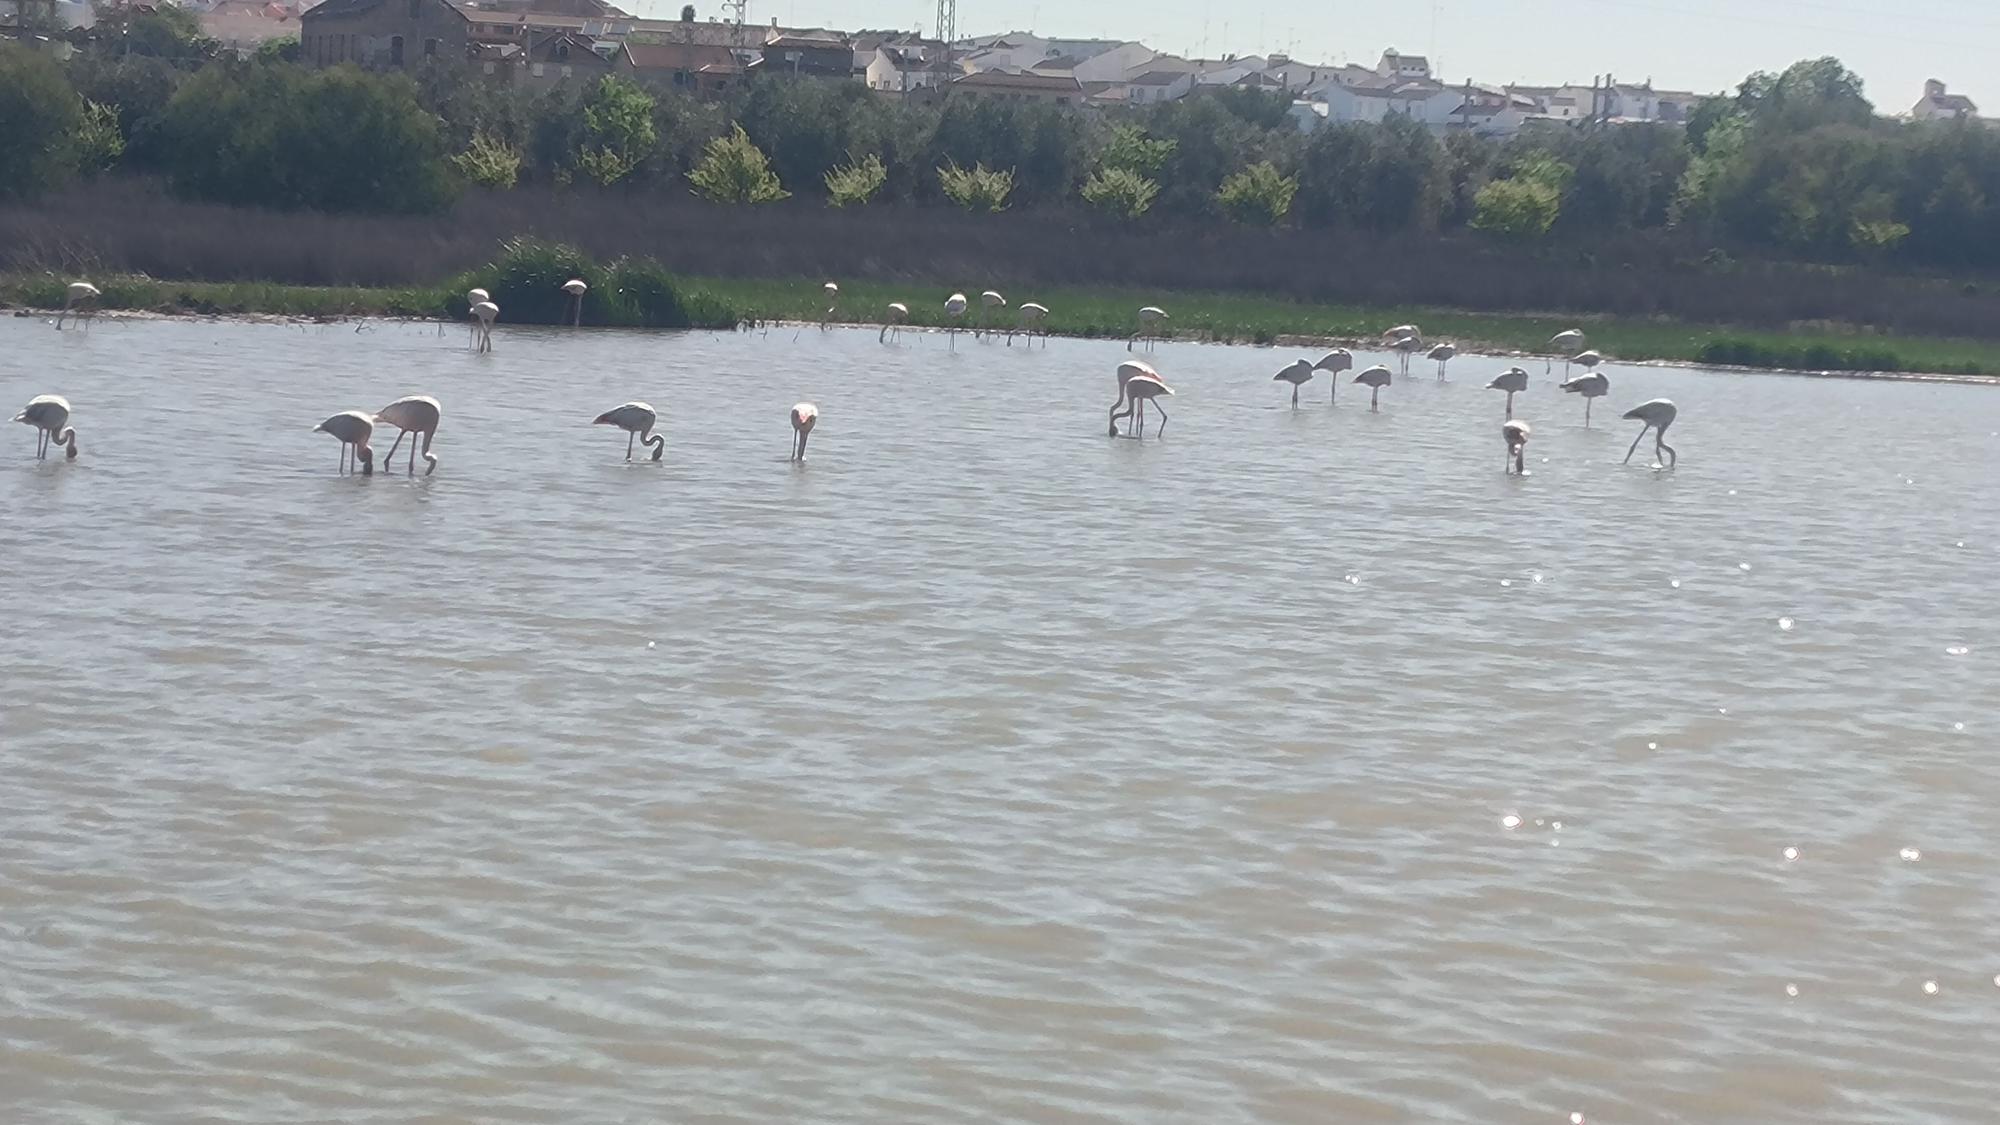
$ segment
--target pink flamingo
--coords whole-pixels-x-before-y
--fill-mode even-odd
[[[807,441],[817,422],[818,410],[815,404],[808,402],[802,402],[795,405],[790,412],[790,420],[795,433],[795,443],[791,461],[804,462]]]
[[[1162,418],[1156,434],[1163,434],[1167,415],[1157,398],[1175,394],[1155,369],[1142,361],[1126,361],[1118,367],[1119,399],[1111,406],[1109,414],[1109,436],[1118,437],[1117,422],[1121,416],[1129,420],[1138,412],[1136,433],[1132,436],[1143,437],[1143,403],[1151,400]],[[1119,412],[1119,406],[1126,406],[1123,416]]]
[[[361,475],[373,475],[373,456],[371,442],[374,420],[370,415],[359,411],[345,411],[332,416],[315,427],[313,432],[323,432],[335,437],[341,442],[340,472],[350,472],[352,463],[359,463]]]
[[[37,460],[44,460],[51,445],[67,445],[66,460],[74,460],[78,455],[75,429],[67,425],[71,412],[70,403],[60,395],[41,395],[33,398],[13,420],[36,427],[38,434]]]
[[[385,467],[392,467],[397,450],[405,436],[420,434],[422,445],[421,455],[427,462],[427,476],[434,472],[439,459],[431,451],[432,442],[441,419],[441,406],[437,399],[427,396],[410,396],[395,401],[376,412],[373,423],[394,426],[400,431],[384,461]],[[413,437],[407,471],[413,476],[415,460],[419,454],[417,437]]]

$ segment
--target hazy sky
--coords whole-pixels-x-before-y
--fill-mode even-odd
[[[1402,0],[960,0],[957,25],[962,35],[1026,29],[1049,35],[1138,39],[1162,51],[1210,55],[1288,50],[1302,60],[1373,64],[1384,47],[1429,54],[1444,79],[1555,84],[1609,72],[1624,80],[1653,79],[1657,87],[1710,92],[1732,87],[1754,69],[1776,70],[1799,58],[1836,55],[1861,74],[1878,109],[1903,111],[1918,99],[1924,79],[1937,76],[1980,103],[1983,114],[2000,117],[2000,2],[1977,0],[1440,0]],[[841,28],[890,27],[933,29],[936,0],[749,0],[752,22]],[[677,14],[681,0],[629,0],[640,16]],[[695,0],[703,20],[717,14],[716,0]]]

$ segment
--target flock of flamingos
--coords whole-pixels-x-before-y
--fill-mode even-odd
[[[401,398],[374,412],[342,411],[313,427],[341,441],[340,472],[373,473],[372,436],[378,424],[398,430],[384,464],[391,466],[405,436],[411,439],[407,470],[412,476],[418,455],[434,473],[439,458],[430,450],[441,419],[441,404],[430,395]],[[1120,436],[1119,421],[1128,422],[1127,437],[1144,436],[1146,404],[1151,403],[1161,418],[1155,435],[1163,432],[1168,417],[1159,399],[1175,394],[1155,368],[1141,360],[1121,362],[1116,373],[1118,397],[1109,409],[1108,436]],[[1609,393],[1609,378],[1595,370],[1604,357],[1588,349],[1584,332],[1572,328],[1550,339],[1550,352],[1566,357],[1562,390],[1585,398],[1587,426],[1592,401]],[[35,396],[13,420],[36,428],[38,459],[45,459],[53,446],[66,446],[66,459],[78,457],[77,433],[69,423],[71,404],[60,395]],[[613,426],[628,433],[627,461],[640,443],[650,447],[653,462],[663,459],[666,437],[653,433],[658,417],[652,405],[634,400],[600,414],[592,424]],[[1524,474],[1524,454],[1531,430],[1527,422],[1512,418],[1513,396],[1527,389],[1528,372],[1516,366],[1489,381],[1488,388],[1506,392],[1506,419],[1502,427],[1510,474]],[[1677,465],[1677,452],[1663,440],[1678,411],[1671,400],[1654,398],[1622,415],[1643,425],[1625,457],[1627,464],[1648,431],[1656,437],[1656,462],[1664,456],[1667,469]],[[1292,384],[1292,408],[1299,408],[1299,389],[1322,371],[1329,373],[1334,401],[1341,373],[1353,371],[1355,359],[1347,349],[1334,349],[1314,361],[1301,358],[1278,372],[1273,380]],[[1402,375],[1407,376],[1410,359],[1419,352],[1436,362],[1440,382],[1457,349],[1447,342],[1426,347],[1418,326],[1405,324],[1386,330],[1383,343],[1399,354]],[[491,329],[500,312],[487,290],[474,288],[467,295],[474,350],[485,352],[492,349]],[[808,438],[819,418],[816,405],[802,401],[791,408],[792,461],[803,461]],[[70,284],[56,326],[59,331],[69,316],[88,316],[101,292],[81,280]],[[1149,351],[1170,316],[1156,305],[1140,308],[1128,352],[1143,339]],[[1016,331],[1046,339],[1047,307],[1028,301],[1019,306],[1017,324],[1007,332],[1009,346]],[[1394,379],[1388,366],[1376,365],[1354,373],[1351,382],[1371,387],[1371,411],[1379,410],[1379,391]],[[944,304],[953,343],[970,306],[966,296],[954,292]],[[909,320],[908,306],[890,302],[877,339],[887,340]],[[992,331],[992,317],[1008,304],[1000,292],[982,292],[979,332]],[[570,322],[579,324],[586,283],[574,278],[560,287],[570,299]],[[839,285],[828,281],[822,288],[829,303],[819,324],[829,327],[837,310]],[[1568,376],[1573,365],[1585,368],[1582,375]]]

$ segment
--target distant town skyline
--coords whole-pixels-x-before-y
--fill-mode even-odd
[[[1305,61],[1374,63],[1384,48],[1429,55],[1444,80],[1534,83],[1583,82],[1608,72],[1622,81],[1709,93],[1731,90],[1752,70],[1778,70],[1801,58],[1835,55],[1863,77],[1869,98],[1885,113],[1901,113],[1918,101],[1925,79],[1938,78],[1977,101],[1983,115],[2000,117],[2000,75],[1991,64],[2000,34],[2000,9],[1986,0],[1927,0],[1919,5],[1877,0],[1602,0],[1587,4],[1537,0],[1444,0],[1434,6],[1424,0],[1334,0],[1304,8],[1271,0],[1174,0],[1166,4],[1126,0],[960,0],[958,23],[960,36],[1031,30],[1052,37],[1136,39],[1162,51],[1210,56],[1287,51]],[[849,29],[892,27],[933,31],[935,4],[909,0],[749,0],[752,21]],[[636,15],[670,17],[680,10],[680,0],[633,0]],[[712,0],[696,4],[703,20],[720,14]]]

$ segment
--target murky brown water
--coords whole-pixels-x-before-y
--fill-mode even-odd
[[[1527,480],[1503,477],[1494,363],[1461,357],[1448,386],[1413,377],[1369,416],[1360,387],[1292,414],[1273,351],[1163,346],[1156,361],[1177,389],[1165,441],[1104,438],[1118,346],[1058,341],[1045,352],[922,336],[886,349],[868,332],[709,336],[499,332],[494,356],[468,356],[456,331],[101,322],[87,334],[0,320],[0,407],[56,390],[75,402],[83,459],[37,466],[26,427],[0,430],[0,533],[11,622],[0,664],[0,1111],[6,1122],[1569,1122],[1977,1122],[2000,1106],[1999,634],[2000,392],[1616,367],[1594,431],[1540,373],[1518,407],[1536,426]],[[425,391],[445,403],[436,476],[340,479],[320,418]],[[1617,465],[1633,432],[1617,412],[1660,393],[1680,401],[1678,474]],[[667,463],[626,465],[623,438],[586,422],[631,397],[663,408]],[[808,398],[823,409],[807,466],[789,466],[787,408]]]

